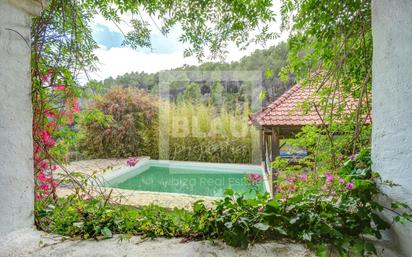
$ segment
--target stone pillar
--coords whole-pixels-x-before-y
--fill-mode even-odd
[[[381,174],[383,179],[387,179],[401,185],[391,189],[383,186],[384,191],[391,199],[405,202],[412,206],[412,0],[374,0],[372,4],[373,54],[373,116],[372,155],[374,164],[373,168]],[[396,225],[386,236],[392,247],[403,256],[412,256],[412,224],[403,225]]]
[[[0,0],[0,237],[11,231],[33,227],[33,194],[34,182],[33,177],[32,120],[30,61],[30,34],[31,16],[39,14],[44,3],[40,0]]]

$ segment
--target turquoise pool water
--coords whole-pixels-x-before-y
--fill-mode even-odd
[[[149,161],[134,169],[130,169],[115,177],[110,179],[108,185],[115,188],[144,191],[159,192],[180,193],[193,195],[216,196],[216,197],[223,196],[225,189],[230,188],[237,192],[249,192],[250,186],[246,183],[245,178],[248,174],[255,173],[261,174],[261,170],[259,166],[237,165],[230,165],[206,164],[177,162],[166,163],[161,161]],[[265,189],[263,182],[257,185],[263,192]]]

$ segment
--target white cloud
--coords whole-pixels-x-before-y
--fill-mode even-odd
[[[163,70],[179,67],[185,64],[197,64],[196,58],[184,58],[182,53],[172,53],[168,54],[148,53],[140,52],[127,47],[123,47],[121,48],[102,48],[95,50],[95,54],[99,57],[99,71],[89,74],[92,79],[101,80],[110,76],[115,77],[131,71],[143,71],[148,73],[152,73]]]

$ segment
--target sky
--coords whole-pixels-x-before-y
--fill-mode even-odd
[[[93,38],[100,47],[94,51],[99,60],[97,65],[98,71],[88,74],[90,79],[102,80],[111,76],[114,78],[125,73],[134,71],[150,73],[179,67],[185,64],[192,65],[200,64],[195,57],[184,57],[183,52],[186,46],[177,40],[181,33],[179,28],[173,28],[167,36],[162,35],[158,28],[156,21],[152,21],[150,25],[152,32],[151,37],[152,49],[146,48],[133,49],[126,46],[121,46],[124,38],[123,35],[132,29],[129,23],[131,17],[126,14],[121,17],[121,23],[117,24],[106,20],[100,15],[95,16],[91,25]],[[251,45],[247,49],[242,51],[232,44],[229,44],[228,51],[225,61],[236,61],[249,54],[257,49],[265,48],[265,46],[259,45]],[[277,39],[266,43],[266,47],[268,47],[286,39],[287,35],[283,34]],[[274,23],[275,31],[279,32],[279,25]],[[81,77],[82,84],[88,81]],[[279,14],[279,9],[274,11]]]

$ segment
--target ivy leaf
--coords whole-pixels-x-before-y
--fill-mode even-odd
[[[112,233],[110,229],[106,227],[104,227],[101,231],[101,232],[104,237],[105,238],[109,238],[113,237]]]
[[[300,217],[293,217],[295,218],[291,218],[289,222],[291,224],[297,223],[295,222],[300,219],[298,218]]]
[[[231,228],[233,227],[233,223],[231,222],[227,222],[226,221],[225,226],[230,229]]]
[[[281,235],[285,235],[286,237],[287,233],[281,226],[277,226],[279,227],[275,227],[275,230],[279,232]]]
[[[256,223],[258,224],[254,224],[254,227],[262,231],[264,231],[268,230],[270,226],[266,224],[262,223]]]
[[[391,204],[391,208],[395,209],[404,208],[408,208],[408,205],[404,203],[395,201],[396,202],[392,202]]]
[[[404,213],[400,215],[395,217],[394,219],[395,221],[400,223],[402,224],[406,224],[408,222],[412,215],[409,215],[408,213]]]
[[[311,241],[312,237],[312,233],[305,233],[302,235],[302,239],[306,241]]]

